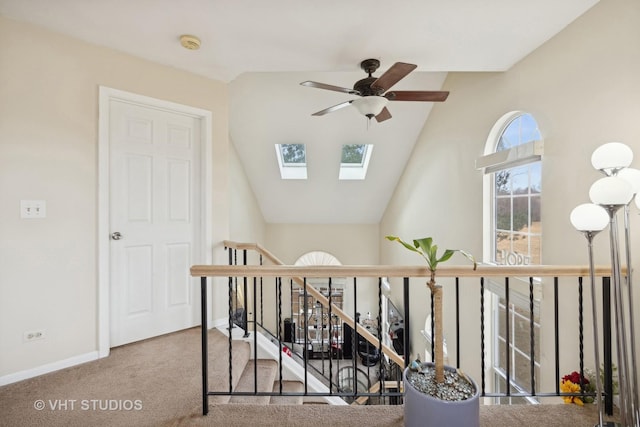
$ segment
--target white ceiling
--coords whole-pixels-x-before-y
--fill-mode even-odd
[[[298,86],[304,79],[347,87],[367,75],[358,67],[361,60],[374,57],[382,62],[377,77],[397,61],[418,64],[418,68],[393,89],[439,90],[449,71],[505,71],[598,2],[594,0],[384,0],[179,0],[0,0],[0,15],[26,21],[100,45],[106,46],[153,61],[230,83],[230,136],[239,154],[266,221],[276,223],[378,223],[433,103],[393,102],[388,106],[393,118],[382,123],[368,122],[351,107],[317,118],[310,114],[354,97],[346,94]],[[374,149],[366,181],[337,181],[341,144],[374,143]],[[306,143],[309,180],[303,181],[280,181],[274,147],[276,143]],[[195,34],[203,41],[200,51],[189,51],[179,45],[180,34]]]

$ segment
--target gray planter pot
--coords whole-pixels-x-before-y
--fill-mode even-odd
[[[479,427],[480,423],[479,418],[479,388],[473,379],[470,379],[475,389],[475,394],[469,399],[462,401],[448,401],[437,399],[418,390],[407,381],[407,377],[408,368],[403,372],[404,388],[404,423],[406,427]],[[454,367],[445,366],[445,370],[456,372]],[[423,366],[433,366],[433,363],[424,363]]]

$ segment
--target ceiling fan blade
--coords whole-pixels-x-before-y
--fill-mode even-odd
[[[311,81],[304,81],[299,84],[303,86],[316,88],[335,91],[349,94],[360,95],[360,93],[353,89],[345,88],[327,84]]]
[[[350,100],[333,106],[317,112],[312,114],[312,116],[321,116],[340,109],[349,106],[353,101],[354,100]]]
[[[438,102],[442,102],[446,100],[449,94],[449,91],[392,91],[385,94],[384,96],[391,101],[415,101]]]
[[[376,116],[375,117],[378,123],[389,119],[392,118],[392,117],[389,111],[385,106],[382,111]]]
[[[399,62],[397,62],[377,79],[371,85],[372,88],[381,89],[384,91],[388,90],[390,88],[416,68],[418,65]]]

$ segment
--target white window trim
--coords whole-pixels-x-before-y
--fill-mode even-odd
[[[289,163],[285,163],[282,155],[281,144],[275,144],[275,150],[281,177],[281,179],[304,180],[308,179],[307,172],[307,163]],[[306,157],[306,146],[305,148],[305,159]]]
[[[527,113],[517,110],[505,114],[497,120],[490,132],[485,143],[483,156],[476,160],[476,169],[483,169],[483,263],[494,265],[493,259],[494,247],[492,224],[494,205],[493,201],[494,183],[493,172],[541,160],[543,148],[542,141],[534,141],[534,143],[520,144],[528,147],[517,151],[517,146],[507,150],[501,150],[506,153],[498,156],[495,150],[497,142],[506,129],[515,118]],[[498,352],[498,341],[497,323],[495,318],[498,314],[497,306],[500,293],[504,294],[499,283],[488,280],[485,296],[490,296],[485,312],[486,318],[492,318],[487,337],[493,345],[489,346],[487,357],[491,362],[489,366],[493,374],[494,387],[497,387],[497,375],[507,379],[503,370],[495,365],[495,356]],[[528,308],[528,297],[510,288],[510,301],[520,306],[525,300]],[[534,311],[539,311],[539,301],[542,297],[539,286],[535,286],[534,291]],[[540,403],[534,398],[526,398],[532,404]],[[540,279],[535,277],[535,283],[540,283]],[[518,387],[512,380],[511,386]],[[541,156],[534,159],[530,156]],[[536,147],[535,142],[541,142]],[[488,193],[491,197],[485,197]]]

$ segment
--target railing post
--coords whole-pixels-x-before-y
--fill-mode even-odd
[[[202,393],[203,415],[208,415],[208,326],[207,317],[208,319],[207,310],[207,279],[204,275],[201,279],[201,334],[202,380]]]

